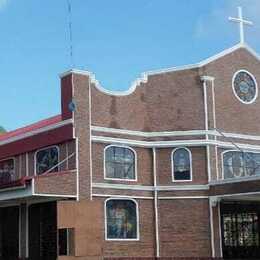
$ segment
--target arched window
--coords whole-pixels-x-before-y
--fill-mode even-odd
[[[245,177],[249,176],[260,175],[260,153],[247,152],[233,151],[228,151],[223,153],[223,163],[224,177],[225,179],[230,178],[234,178]]]
[[[136,156],[134,150],[128,147],[114,146],[109,146],[105,148],[105,178],[112,179],[118,179],[135,180],[136,178],[136,164],[135,166]]]
[[[59,169],[57,165],[57,167],[53,167],[58,164],[59,160],[59,150],[57,146],[53,146],[51,147],[45,148],[37,151],[35,155],[35,166],[36,174],[39,175],[45,173],[49,171],[52,172],[57,172]]]
[[[192,164],[191,151],[186,148],[176,148],[172,153],[172,163],[173,177],[173,181],[191,181],[192,179]]]
[[[137,240],[139,235],[138,224],[138,211],[137,204],[134,200],[120,199],[108,199],[105,204],[106,212],[106,239],[111,240],[119,240],[123,239],[132,240]]]

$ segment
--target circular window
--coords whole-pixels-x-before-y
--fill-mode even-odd
[[[233,78],[233,90],[234,92],[236,97],[243,103],[248,104],[252,103],[256,100],[258,92],[257,83],[253,75],[250,73],[244,70],[239,70],[241,71],[236,72]]]

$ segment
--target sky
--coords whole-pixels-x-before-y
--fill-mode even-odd
[[[260,0],[127,0],[70,0],[72,5],[72,24],[73,38],[74,68],[87,70],[93,72],[103,87],[112,90],[124,90],[129,88],[131,84],[142,72],[194,63],[198,62],[236,44],[239,40],[238,25],[228,21],[228,16],[237,16],[237,6],[242,6],[246,18],[254,22],[254,26],[246,28],[246,42],[260,54]],[[59,74],[70,69],[69,41],[69,20],[67,0],[0,0],[0,78],[1,100],[0,124],[9,131],[60,113],[60,83]]]

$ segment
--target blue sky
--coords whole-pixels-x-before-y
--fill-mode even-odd
[[[237,43],[239,38],[238,26],[228,21],[228,15],[237,16],[237,5],[243,6],[245,16],[254,22],[254,27],[246,29],[246,40],[256,51],[260,52],[260,0],[254,0],[124,0],[72,0],[72,9],[74,57],[75,68],[93,71],[104,88],[111,89],[127,89],[134,80],[144,71],[193,63],[197,62]],[[58,75],[70,68],[67,0],[0,0],[0,73],[1,105],[0,122],[8,131],[50,116],[60,113],[60,83]]]

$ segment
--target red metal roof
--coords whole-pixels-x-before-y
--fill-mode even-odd
[[[37,122],[27,126],[2,134],[0,134],[0,141],[2,141],[11,138],[16,137],[23,134],[49,126],[62,121],[62,119],[61,115],[57,115],[52,117],[51,117]]]

